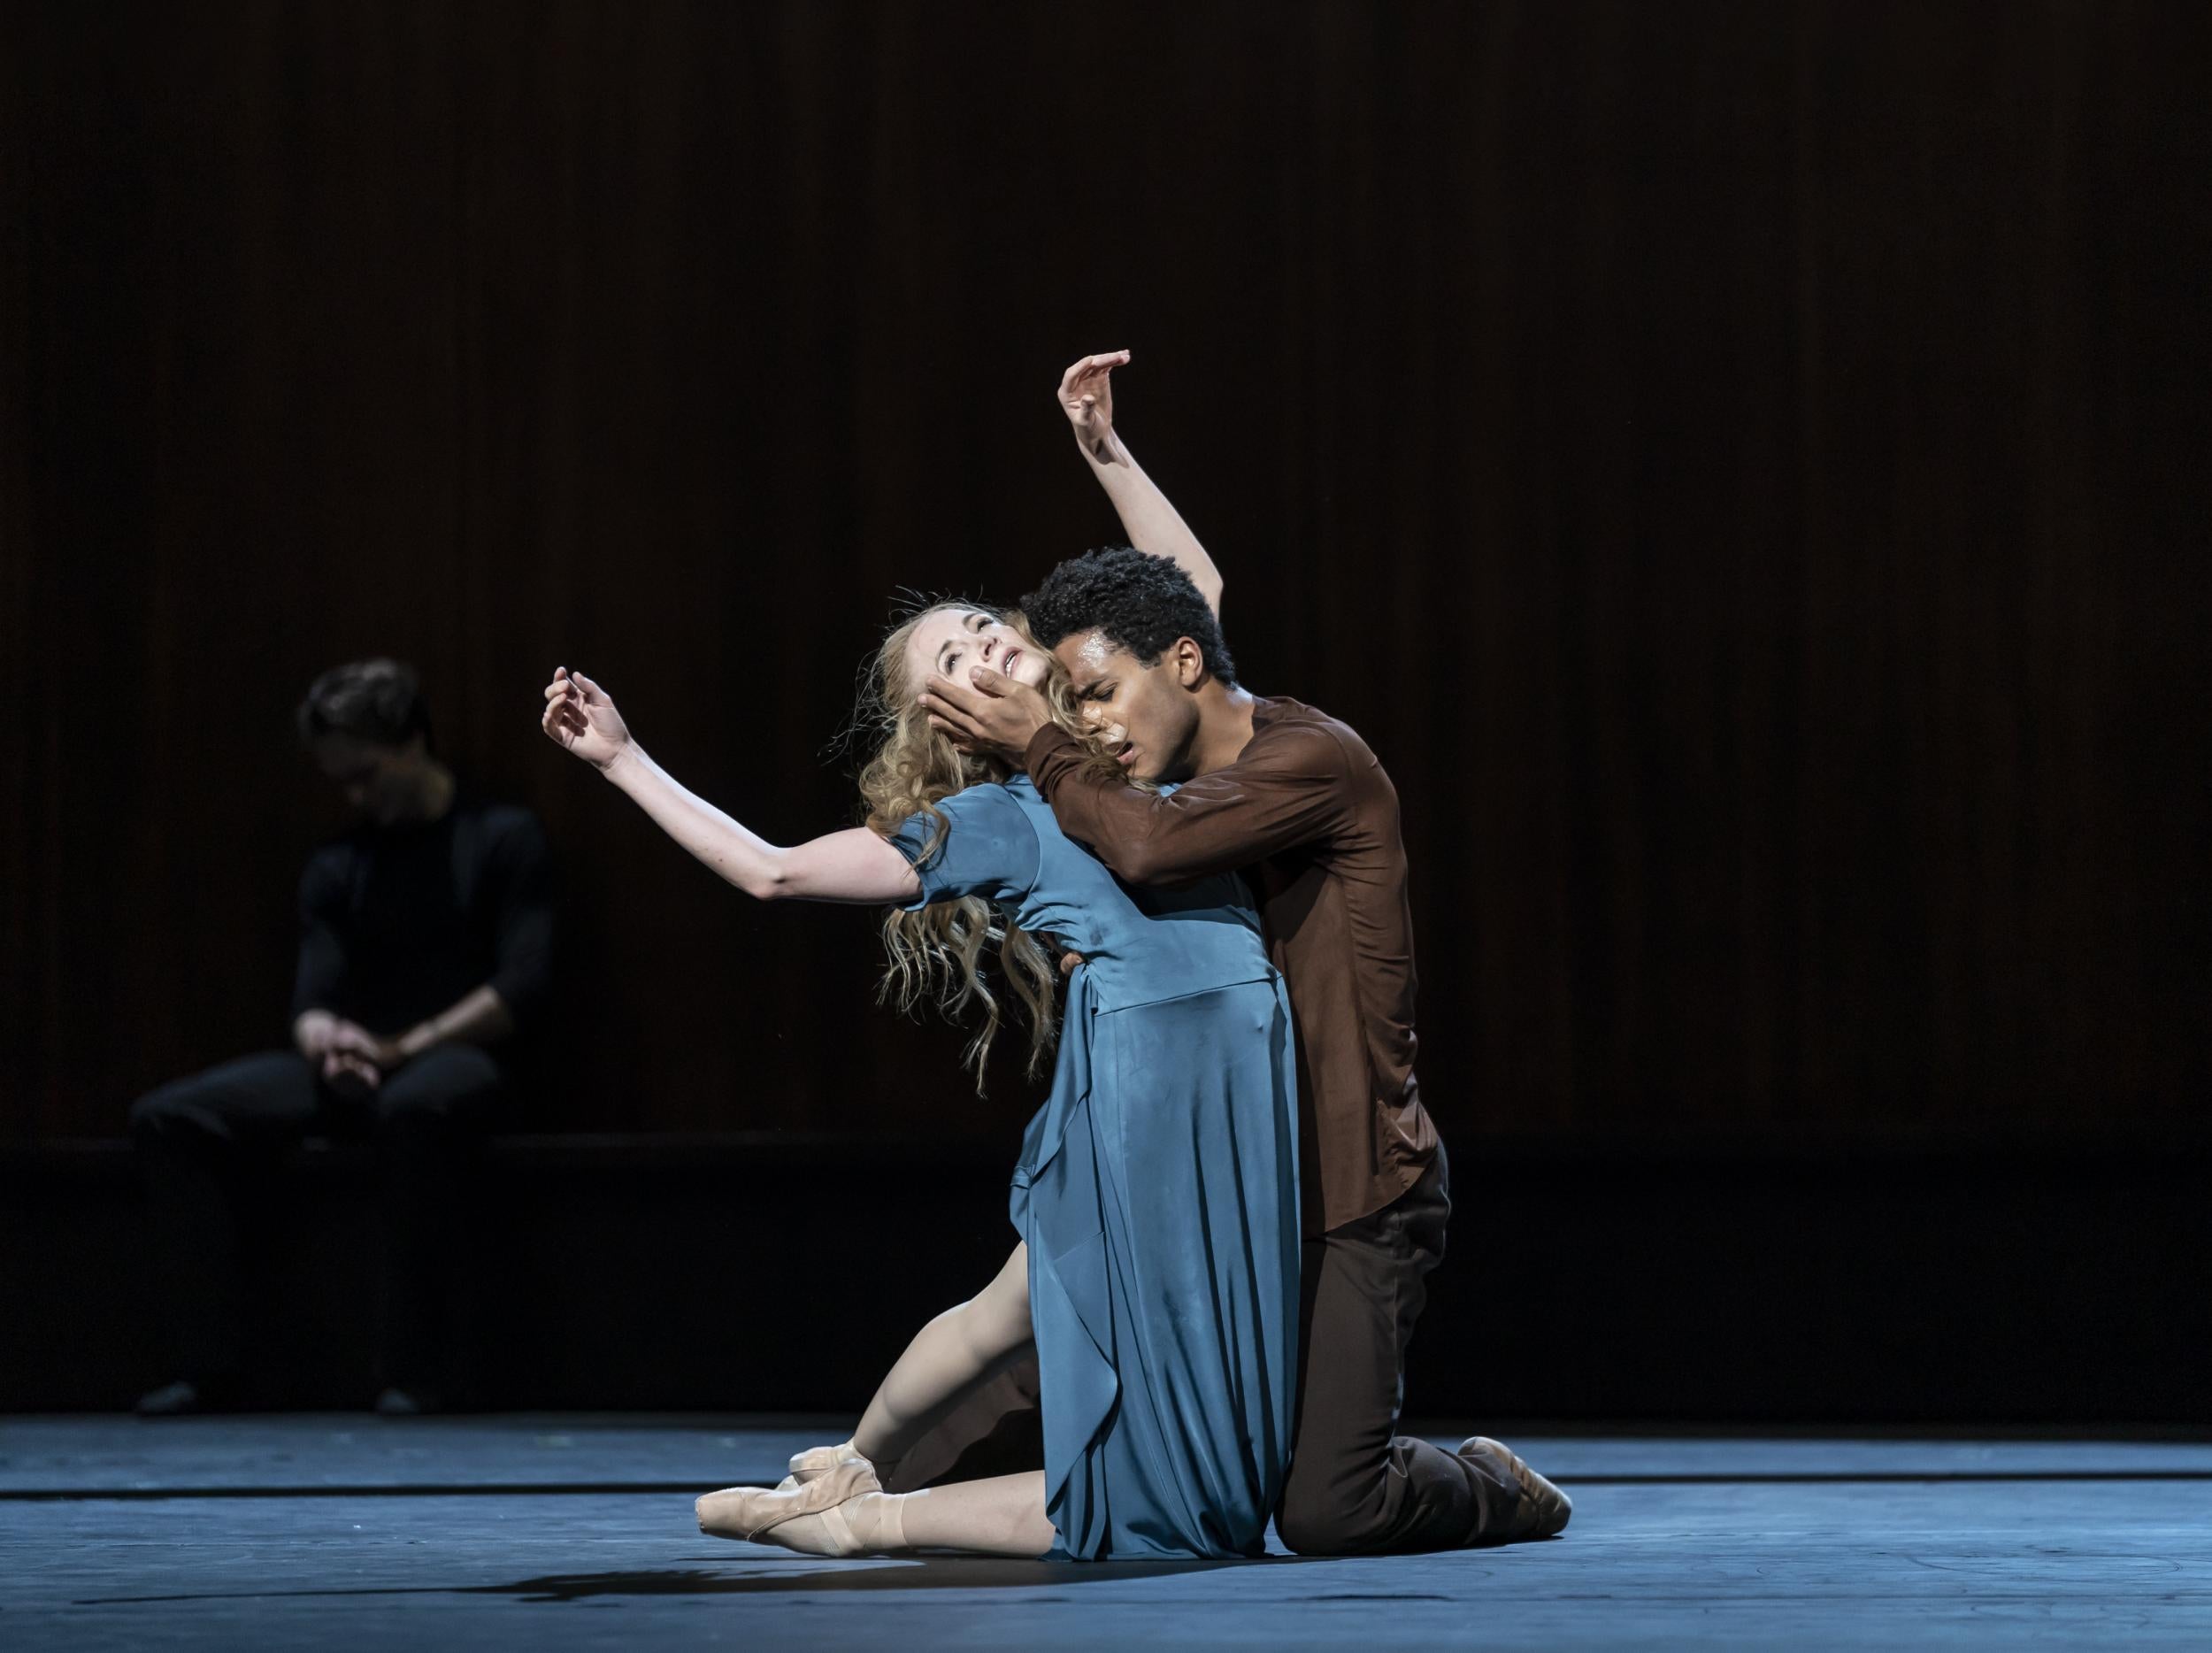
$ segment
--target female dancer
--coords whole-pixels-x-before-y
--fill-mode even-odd
[[[769,843],[679,785],[639,747],[603,689],[561,667],[545,691],[544,730],[635,800],[679,843],[749,896],[899,904],[886,924],[894,990],[986,1005],[985,1044],[1000,1019],[977,968],[995,929],[1011,979],[1034,1009],[1048,1006],[1054,974],[1045,934],[1084,956],[1071,980],[1051,1096],[1026,1130],[1010,1205],[1023,1243],[985,1293],[926,1327],[884,1383],[853,1442],[780,1489],[733,1488],[700,1500],[702,1526],[827,1556],[926,1548],[1077,1558],[1256,1555],[1289,1453],[1298,1325],[1297,1129],[1288,1000],[1265,955],[1249,894],[1233,876],[1135,901],[1095,859],[1064,836],[1025,776],[993,771],[931,730],[914,697],[929,673],[984,665],[1054,695],[1056,665],[1010,617],[972,604],[937,604],[892,631],[874,667],[882,744],[862,776],[869,824],[785,850]],[[1046,1469],[895,1495],[880,1490],[871,1458],[894,1455],[947,1399],[1034,1340],[1040,1371]],[[1056,705],[1071,729],[1081,725],[1061,688]]]

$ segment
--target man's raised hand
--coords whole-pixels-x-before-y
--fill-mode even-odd
[[[1128,363],[1132,354],[1125,350],[1082,358],[1065,370],[1059,389],[1059,401],[1071,425],[1079,444],[1097,464],[1117,463],[1112,437],[1111,369]]]
[[[1018,765],[1023,761],[1029,740],[1051,719],[1043,695],[988,667],[975,666],[964,684],[933,673],[918,700],[933,727],[948,734],[963,750],[994,753]]]

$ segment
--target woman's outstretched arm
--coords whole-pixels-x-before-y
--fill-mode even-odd
[[[634,742],[609,695],[591,680],[560,667],[547,688],[541,727],[549,738],[595,768],[641,807],[669,836],[731,884],[758,899],[799,899],[872,904],[910,902],[920,892],[918,876],[897,849],[866,827],[839,831],[790,848],[773,845],[675,780]]]
[[[1068,367],[1059,388],[1058,399],[1073,428],[1080,450],[1115,507],[1131,546],[1152,554],[1170,557],[1188,574],[1218,618],[1224,580],[1210,557],[1166,496],[1144,472],[1113,427],[1110,373],[1131,359],[1128,350],[1085,357]]]

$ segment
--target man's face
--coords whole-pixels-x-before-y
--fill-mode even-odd
[[[974,666],[1002,673],[1027,687],[1039,688],[1049,673],[1049,664],[1019,633],[983,611],[952,608],[932,612],[919,622],[907,644],[907,680],[918,693],[933,673],[965,687]]]
[[[422,755],[419,737],[403,747],[382,745],[333,732],[312,742],[313,757],[324,774],[340,786],[352,809],[376,825],[388,826],[405,818],[416,795],[415,773]]]
[[[1199,727],[1199,706],[1194,691],[1202,679],[1202,658],[1194,642],[1182,639],[1149,666],[1094,629],[1063,639],[1053,652],[1069,673],[1077,699],[1133,778],[1156,783],[1187,779],[1191,772],[1190,751]]]

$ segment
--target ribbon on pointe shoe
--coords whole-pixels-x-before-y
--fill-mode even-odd
[[[728,1488],[703,1496],[695,1504],[702,1531],[718,1536],[757,1542],[768,1531],[804,1515],[827,1514],[840,1504],[864,1494],[879,1492],[872,1466],[864,1459],[841,1465],[811,1480],[774,1488]],[[850,1535],[841,1517],[833,1526]]]
[[[859,1453],[852,1440],[836,1445],[810,1448],[793,1456],[788,1462],[789,1473],[781,1489],[812,1481],[844,1464],[867,1465],[872,1473],[878,1473],[872,1461]]]
[[[874,1547],[864,1542],[854,1531],[844,1511],[853,1501],[804,1514],[787,1514],[754,1531],[751,1542],[773,1544],[803,1554],[837,1557],[846,1557],[872,1553]],[[883,1502],[882,1495],[872,1495],[879,1502]]]

